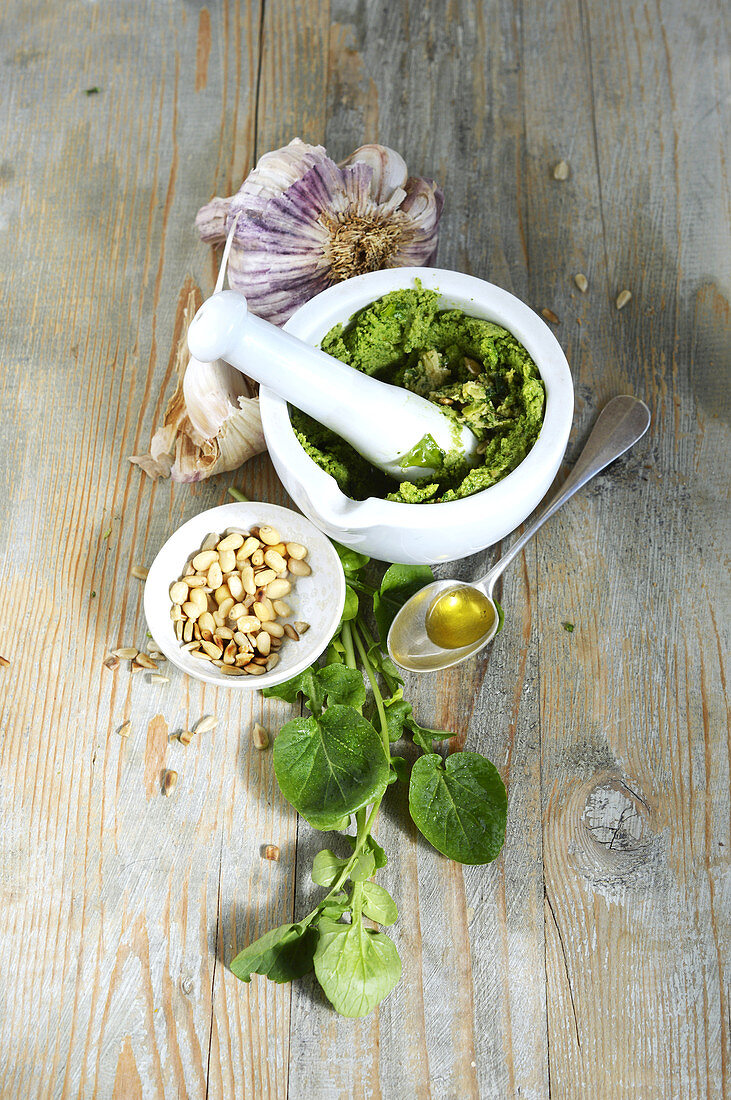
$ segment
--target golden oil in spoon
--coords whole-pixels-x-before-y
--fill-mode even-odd
[[[476,642],[492,629],[495,619],[495,610],[493,604],[481,591],[468,585],[462,585],[448,590],[437,596],[427,611],[425,625],[427,635],[434,644],[446,649],[456,649]]]

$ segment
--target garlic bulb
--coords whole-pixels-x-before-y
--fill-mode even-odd
[[[432,180],[410,177],[404,160],[397,152],[377,144],[364,145],[339,164],[329,158],[324,148],[294,139],[289,145],[264,155],[232,198],[215,198],[198,212],[195,222],[203,241],[222,243],[234,217],[238,217],[228,269],[229,285],[245,294],[252,311],[275,323],[282,325],[299,306],[332,284],[375,269],[429,264],[437,249],[439,219],[443,204],[443,192]]]
[[[201,296],[197,288],[189,288],[183,315],[182,331],[176,350],[177,387],[167,406],[163,426],[153,435],[149,454],[129,457],[131,461],[154,479],[171,476],[174,481],[192,482],[238,468],[249,458],[265,449],[258,398],[254,396],[255,387],[245,376],[225,362],[203,363],[190,357],[187,346],[187,328],[201,303]]]

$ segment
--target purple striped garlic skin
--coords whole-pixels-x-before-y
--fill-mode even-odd
[[[239,217],[228,267],[228,284],[245,295],[253,312],[277,324],[283,324],[296,309],[322,290],[349,277],[382,268],[425,265],[432,261],[438,244],[438,225],[443,205],[443,192],[432,180],[409,176],[405,162],[397,152],[379,144],[364,145],[337,165],[322,148],[294,139],[289,145],[264,155],[234,196],[226,199],[216,197],[198,212],[195,223],[204,242],[222,243],[235,213]]]

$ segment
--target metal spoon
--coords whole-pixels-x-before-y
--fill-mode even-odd
[[[417,672],[435,671],[456,665],[478,652],[494,638],[498,628],[498,615],[492,596],[497,579],[543,524],[585,484],[639,440],[648,428],[651,420],[649,409],[644,402],[630,395],[614,397],[603,409],[578,460],[558,492],[501,559],[479,580],[470,585],[489,599],[494,613],[492,625],[484,635],[473,642],[460,648],[442,648],[431,641],[426,632],[426,616],[436,597],[450,589],[469,587],[466,583],[455,579],[435,581],[416,593],[399,611],[390,629],[387,642],[389,654],[395,663],[406,670]]]

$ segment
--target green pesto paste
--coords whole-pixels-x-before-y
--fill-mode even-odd
[[[467,424],[480,441],[484,452],[478,465],[470,469],[461,457],[440,452],[437,473],[420,483],[403,482],[396,489],[394,480],[372,466],[344,440],[297,409],[290,410],[296,437],[313,460],[334,477],[343,493],[356,500],[374,496],[407,503],[444,502],[458,499],[489,487],[515,468],[526,456],[539,435],[544,413],[545,391],[537,369],[524,347],[504,327],[469,316],[458,309],[438,310],[439,294],[417,284],[416,288],[393,291],[358,312],[344,328],[341,324],[329,331],[320,345],[324,351],[358,370],[431,399],[460,424]]]

